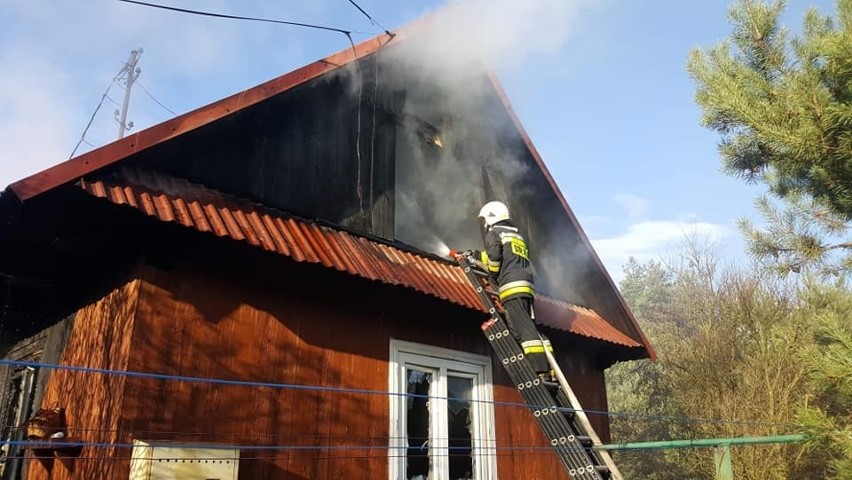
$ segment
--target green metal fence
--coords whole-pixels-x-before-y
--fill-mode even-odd
[[[650,449],[699,448],[713,448],[714,452],[715,474],[715,480],[734,480],[733,475],[730,446],[736,445],[774,444],[779,443],[798,443],[807,440],[807,436],[803,434],[793,434],[791,435],[783,435],[756,437],[719,438],[646,442],[620,443],[616,444],[596,445],[595,450],[617,450]]]

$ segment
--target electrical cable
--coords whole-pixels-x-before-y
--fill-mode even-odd
[[[83,142],[85,142],[85,136],[92,124],[105,99],[108,98],[108,94],[113,85],[115,85],[118,80],[127,67],[126,62],[122,67],[122,68],[111,81],[101,97],[86,126],[83,131],[80,138],[71,153],[69,159],[74,157],[75,153]],[[91,145],[88,141],[87,144]]]
[[[388,36],[392,37],[395,35],[375,20],[359,5],[353,0],[348,1],[354,6],[364,15],[368,18],[373,25],[377,26],[383,30]]]
[[[364,214],[363,197],[361,182],[361,116],[362,104],[363,82],[363,74],[360,61],[357,50],[351,35],[347,34],[347,38],[349,39],[355,59],[354,65],[358,75],[358,89],[356,119],[356,139],[355,143],[356,151],[356,195],[359,201],[359,213],[363,218]]]
[[[278,24],[316,29],[335,32],[347,35],[354,33],[367,34],[367,32],[360,32],[315,24],[280,20],[258,17],[253,17],[225,14],[218,13],[199,10],[194,10],[134,0],[117,0],[122,2],[177,12],[219,18],[241,20],[253,21]]]
[[[262,445],[212,443],[208,441],[193,443],[178,443],[166,441],[163,446],[176,449],[240,450],[241,456],[232,460],[242,461],[279,459],[286,456],[287,460],[309,460],[324,459],[328,460],[404,458],[414,456],[409,452],[395,454],[388,451],[395,450],[415,450],[412,446],[366,445]],[[447,446],[443,452],[432,451],[421,455],[425,458],[470,456],[474,458],[481,458],[517,455],[519,451],[526,455],[553,455],[553,447],[548,445],[486,446]],[[3,445],[37,449],[49,444],[50,448],[55,448],[59,445],[66,449],[79,448],[102,449],[131,449],[139,447],[139,444],[120,442],[96,442],[76,441],[48,442],[41,440],[8,440]],[[121,460],[148,459],[133,456],[111,455],[90,456],[84,457],[70,455],[66,458],[97,460]],[[379,454],[343,455],[337,453],[330,455],[296,455],[305,452],[328,451],[338,452],[353,451],[371,451],[380,450]],[[159,461],[172,460],[177,461],[186,459],[216,461],[230,460],[226,457],[199,457],[194,455],[187,457],[158,457]],[[657,446],[633,446],[624,444],[617,447],[618,451],[641,450],[667,450],[671,448],[663,445]],[[246,456],[243,452],[264,452],[267,451],[278,452],[275,456],[265,455]],[[584,446],[575,450],[598,451],[594,446]],[[711,448],[708,446],[696,445],[682,448]],[[32,457],[3,457],[7,458],[34,458]],[[151,440],[157,448],[156,440]]]
[[[177,113],[167,107],[163,104],[142,84],[137,79],[136,83],[149,97],[161,107],[173,115],[177,117]]]
[[[367,445],[269,445],[245,444],[224,444],[205,442],[186,443],[174,442],[168,442],[169,448],[182,449],[188,449],[203,448],[213,450],[232,450],[237,449],[247,451],[296,451],[337,450],[408,450],[411,446]],[[447,447],[449,451],[462,449],[474,451],[483,450],[521,451],[539,450],[551,452],[553,448],[549,445],[533,446],[478,446],[472,445],[460,447]],[[105,442],[69,441],[61,441],[62,448],[86,447],[93,448],[133,448],[139,446],[133,443],[119,442]],[[17,445],[28,447],[44,446],[49,443],[43,440],[10,440],[3,443],[7,445]]]
[[[434,452],[420,456],[405,454],[391,454],[384,452],[377,454],[353,455],[342,455],[338,453],[331,455],[294,455],[290,453],[285,453],[277,455],[246,456],[241,454],[239,458],[215,457],[157,457],[157,461],[179,461],[183,460],[202,461],[221,461],[234,460],[241,463],[246,461],[261,460],[265,461],[276,460],[285,458],[289,461],[344,460],[396,459],[412,457],[417,458],[432,458],[443,457],[450,458],[468,455],[464,453],[440,453]],[[516,451],[504,452],[475,453],[475,459],[495,457],[493,458],[516,456],[518,451],[527,451],[522,455],[547,456],[552,456],[552,447],[548,446],[544,447],[510,447]],[[55,458],[59,459],[80,460],[108,460],[115,461],[150,460],[150,457],[138,457],[122,455],[79,456],[63,455],[57,452]],[[3,459],[40,460],[39,457],[31,456],[8,456]],[[206,444],[198,446],[206,449]]]
[[[525,403],[465,399],[421,394],[414,394],[354,388],[282,383],[186,376],[144,372],[115,370],[91,367],[86,367],[4,359],[0,359],[0,365],[20,367],[43,368],[76,372],[125,376],[132,378],[179,381],[248,387],[256,387],[308,391],[319,391],[394,397],[436,399],[451,401],[463,401],[473,403],[484,403],[493,405],[535,409],[545,407],[541,405],[532,405]],[[587,414],[613,417],[618,416],[699,423],[718,424],[740,424],[758,426],[802,428],[799,424],[754,421],[683,417],[624,412],[610,412],[598,410],[557,407],[562,412],[583,412]]]

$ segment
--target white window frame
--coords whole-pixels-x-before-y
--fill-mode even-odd
[[[447,455],[435,455],[435,453],[448,450],[445,413],[447,409],[446,386],[447,374],[473,379],[471,418],[472,453],[474,460],[473,479],[478,480],[492,480],[497,478],[496,455],[496,439],[494,424],[493,380],[490,357],[427,345],[391,339],[390,344],[389,375],[390,408],[388,466],[390,480],[404,480],[406,461],[407,435],[406,394],[407,385],[406,368],[411,367],[433,372],[433,390],[444,394],[435,393],[434,408],[430,408],[431,424],[438,426],[429,433],[435,439],[429,442],[430,458],[434,460],[429,480],[448,480],[449,464]]]

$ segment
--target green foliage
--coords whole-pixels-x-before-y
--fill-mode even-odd
[[[831,276],[840,276],[845,272],[852,271],[852,243],[841,240],[852,235],[852,225],[838,214],[810,199],[806,199],[798,197],[789,199],[785,207],[781,208],[764,195],[757,202],[757,209],[768,225],[762,229],[756,228],[752,222],[743,218],[738,224],[747,237],[751,253],[759,259],[768,259],[767,266],[783,276],[790,272],[797,273],[808,270]]]
[[[782,272],[797,271],[807,267],[823,268],[823,257],[830,256],[825,274],[849,269],[852,242],[841,240],[848,237],[848,222],[852,221],[852,65],[852,0],[838,0],[836,18],[821,15],[814,9],[807,11],[800,37],[792,37],[778,22],[786,2],[776,1],[740,0],[729,10],[733,31],[730,40],[709,49],[692,51],[686,66],[697,83],[696,100],[703,110],[702,123],[722,136],[719,148],[726,173],[754,182],[765,183],[773,195],[791,204],[790,211],[782,213],[762,207],[762,213],[771,226],[763,232],[745,224],[752,254],[774,263]],[[786,222],[790,218],[811,222],[803,230],[798,224]],[[833,228],[837,221],[847,224],[841,229]],[[812,207],[812,212],[801,212],[804,206]]]
[[[664,365],[645,360],[615,365],[606,373],[612,411],[629,413],[611,418],[614,442],[678,438],[678,426],[667,419],[670,415],[669,400],[672,396]],[[622,293],[630,303],[632,310],[641,323],[646,334],[652,339],[673,338],[678,330],[675,304],[673,276],[662,263],[653,261],[643,265],[631,259],[624,268],[626,275],[621,284]],[[651,480],[678,480],[684,478],[685,470],[679,467],[682,451],[622,451],[613,454],[625,478],[641,478]],[[641,412],[641,415],[629,415],[634,412]]]
[[[811,454],[819,456],[824,462],[821,478],[838,479],[852,479],[852,295],[843,283],[835,286],[809,284],[803,292],[807,307],[802,314],[815,325],[815,342],[807,348],[804,357],[805,364],[809,367],[812,386],[810,401],[799,409],[798,418],[812,437]]]
[[[675,259],[666,264],[654,261],[642,265],[632,259],[626,266],[621,291],[657,351],[658,361],[627,362],[613,366],[607,376],[611,411],[618,413],[612,419],[613,442],[627,442],[808,433],[810,437],[808,444],[744,446],[733,449],[735,479],[823,478],[837,480],[852,479],[852,290],[842,279],[830,284],[809,276],[804,283],[791,283],[760,268],[720,268],[715,251],[692,242]],[[712,453],[708,450],[642,450],[618,452],[614,456],[626,478],[667,480],[712,477]]]
[[[808,324],[801,324],[795,290],[777,278],[751,270],[720,268],[712,251],[693,244],[668,266],[654,261],[641,266],[633,260],[626,266],[622,292],[657,350],[659,362],[635,362],[617,365],[609,371],[610,407],[613,411],[643,412],[651,417],[615,416],[612,423],[614,442],[678,439],[773,435],[797,432],[791,426],[795,413],[805,402],[808,368],[798,360],[811,335]],[[616,459],[627,478],[670,479],[712,477],[712,452],[708,450],[669,450],[658,451],[620,452]],[[736,479],[793,478],[808,465],[801,455],[803,447],[798,445],[737,447],[733,453]]]

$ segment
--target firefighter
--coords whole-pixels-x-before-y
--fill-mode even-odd
[[[534,278],[530,261],[529,249],[519,229],[511,222],[507,205],[498,201],[492,201],[485,204],[479,212],[479,218],[487,232],[485,236],[485,251],[471,251],[472,256],[482,263],[479,266],[488,272],[497,285],[500,299],[506,313],[506,319],[510,333],[520,345],[530,364],[543,381],[550,384],[555,382],[554,373],[550,368],[545,352],[545,348],[552,351],[549,341],[536,330],[533,320]]]

